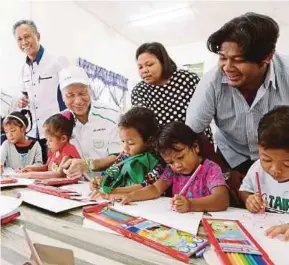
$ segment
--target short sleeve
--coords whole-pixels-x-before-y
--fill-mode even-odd
[[[33,165],[39,166],[43,164],[42,153],[41,147],[38,141],[36,141],[34,145],[35,145],[35,155],[33,163]]]
[[[141,184],[143,187],[151,185],[159,179],[163,172],[165,167],[165,163],[162,159],[144,178],[144,180]]]
[[[142,86],[143,82],[138,83],[134,88],[133,88],[131,96],[131,104],[134,106],[146,106],[146,104],[144,98],[140,93],[140,92],[143,88]]]
[[[188,78],[188,87],[193,91],[193,95],[195,91],[198,83],[199,83],[200,79],[197,74],[191,72],[185,71],[184,72],[186,76],[186,81]]]
[[[198,84],[195,92],[193,97],[192,97],[187,110],[186,115],[186,124],[189,126],[197,133],[204,131],[207,126],[209,126],[215,115],[216,102],[215,97],[216,97],[215,88],[211,81],[210,76],[214,73],[210,72],[204,76]]]
[[[216,164],[214,162],[210,161],[207,165],[209,168],[206,178],[206,185],[209,190],[211,190],[216,187],[221,186],[227,186],[225,181],[223,175],[221,168]]]
[[[175,177],[175,174],[171,168],[167,165],[162,174],[160,177],[161,180],[165,181],[168,185],[172,185],[173,181]]]
[[[72,158],[80,158],[80,156],[75,146],[71,144],[70,144],[66,146],[65,146],[62,152],[62,157],[67,156],[71,157]]]
[[[240,191],[244,191],[248,192],[253,193],[257,192],[256,182],[255,180],[256,176],[256,172],[258,171],[259,160],[258,160],[251,166],[242,182],[241,186],[239,190]]]

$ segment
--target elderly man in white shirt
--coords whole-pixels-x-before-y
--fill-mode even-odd
[[[46,51],[40,43],[40,35],[34,22],[30,20],[20,20],[13,25],[13,33],[20,49],[20,50],[26,54],[26,61],[23,67],[21,77],[21,89],[23,94],[18,101],[18,107],[22,108],[29,107],[33,118],[33,126],[28,135],[30,137],[39,140],[43,154],[43,160],[46,161],[47,155],[46,141],[44,137],[43,124],[47,118],[65,108],[59,88],[59,83],[58,74],[61,69],[68,67],[69,61],[64,57],[51,54]]]
[[[82,158],[83,159],[69,159],[63,166],[66,170],[66,174],[70,177],[75,177],[79,176],[89,168],[86,167],[101,169],[106,168],[115,161],[115,154],[120,152],[121,148],[121,143],[118,134],[118,129],[117,125],[120,115],[120,111],[110,106],[106,103],[100,102],[93,102],[91,99],[91,95],[89,85],[89,79],[84,69],[76,66],[71,66],[71,67],[64,69],[59,73],[60,87],[64,101],[68,109],[74,113],[76,120],[76,124],[71,141],[77,148]]]

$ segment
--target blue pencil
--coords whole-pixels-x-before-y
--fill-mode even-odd
[[[254,256],[255,255],[248,254],[246,255],[252,265],[257,265],[259,264],[255,261]]]
[[[101,214],[109,218],[119,222],[124,222],[124,219],[118,216],[113,213],[108,211],[109,212],[102,212]]]
[[[254,256],[255,260],[257,260],[257,264],[260,265],[266,265],[268,264],[264,261],[262,256],[256,255],[255,254],[255,258]]]

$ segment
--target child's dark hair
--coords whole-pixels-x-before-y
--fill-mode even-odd
[[[30,124],[30,130],[25,132],[29,132],[32,128],[32,117],[31,112],[27,109],[23,109],[20,111],[16,111],[12,112],[4,118],[3,123],[3,127],[8,124],[12,124],[21,128],[26,127],[26,129],[26,131],[29,126]],[[28,119],[27,117],[28,115]]]
[[[195,133],[190,127],[183,123],[179,122],[173,122],[164,126],[160,132],[157,138],[156,144],[156,148],[159,153],[164,153],[168,151],[168,150],[181,151],[177,148],[177,144],[182,144],[187,146],[191,148],[192,147],[197,144],[199,145],[198,140],[198,134]]]
[[[75,119],[73,114],[69,111],[64,111],[64,112],[53,115],[47,119],[44,123],[45,130],[47,134],[52,135],[50,136],[60,137],[63,135],[65,135],[70,139],[72,135],[73,129],[75,125]]]
[[[140,135],[145,142],[155,137],[158,133],[159,128],[154,113],[150,110],[146,108],[142,107],[133,107],[123,115],[122,115],[118,124],[119,127],[129,128],[133,128],[137,130]]]
[[[259,123],[258,130],[258,144],[265,148],[271,148],[273,149],[284,148],[289,150],[289,106],[279,106],[266,114],[262,117]]]

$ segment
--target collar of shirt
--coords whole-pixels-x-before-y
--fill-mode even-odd
[[[42,45],[40,45],[40,47],[35,59],[34,60],[32,63],[28,56],[26,58],[26,63],[29,65],[33,64],[33,62],[36,62],[37,64],[38,65],[43,55],[44,51],[44,49]]]
[[[276,77],[272,61],[271,61],[269,65],[268,71],[267,71],[265,79],[263,83],[263,84],[266,89],[269,88],[270,84],[272,85],[273,89],[277,90],[276,89]],[[228,78],[223,73],[222,79],[222,83],[227,84],[228,82]]]

